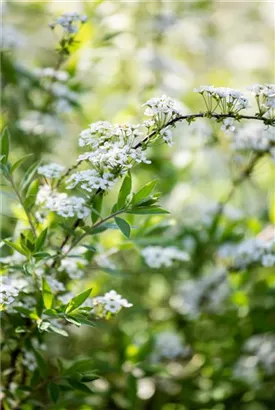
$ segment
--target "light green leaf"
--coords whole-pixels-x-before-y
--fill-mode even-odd
[[[4,239],[3,242],[18,252],[26,256],[28,256],[28,252],[26,250],[22,249],[19,245],[8,240]]]
[[[91,288],[87,290],[73,298],[67,305],[65,312],[67,313],[71,312],[76,309],[83,304],[88,297],[89,297],[92,290],[92,288]]]
[[[7,127],[6,127],[3,132],[1,136],[1,155],[3,156],[1,160],[2,164],[6,164],[8,160],[9,150],[9,143],[10,137],[9,132]]]
[[[125,177],[123,181],[122,185],[119,192],[117,204],[117,209],[122,209],[124,206],[127,198],[130,193],[131,193],[132,183],[131,173],[129,172],[128,172]]]
[[[154,190],[157,183],[157,180],[154,180],[148,183],[136,193],[133,195],[132,204],[135,205],[149,196],[153,191]]]
[[[40,234],[36,240],[35,245],[35,249],[37,253],[43,246],[45,242],[47,235],[48,230],[47,228],[43,230]]]
[[[49,285],[47,281],[46,281],[44,277],[42,280],[42,292],[44,305],[46,308],[47,309],[51,309],[53,301],[53,294]]]
[[[22,165],[26,160],[32,156],[34,155],[32,154],[28,154],[26,155],[13,164],[11,168],[11,173],[12,173]]]
[[[131,228],[127,221],[121,218],[117,217],[115,217],[115,221],[118,227],[125,237],[130,238]]]

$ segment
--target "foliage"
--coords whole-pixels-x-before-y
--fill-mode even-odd
[[[136,106],[117,116],[102,110],[87,128],[87,112],[80,95],[84,90],[77,68],[78,53],[93,28],[101,25],[96,19],[105,10],[100,1],[86,8],[88,17],[82,13],[67,12],[49,22],[48,32],[58,38],[53,64],[30,70],[19,63],[10,44],[3,42],[3,102],[7,108],[3,115],[4,124],[1,136],[1,168],[5,198],[3,210],[11,212],[3,230],[0,301],[2,330],[2,408],[27,410],[44,408],[53,409],[220,410],[271,410],[274,405],[275,345],[274,322],[274,268],[275,264],[274,217],[275,197],[270,188],[275,156],[275,86],[269,83],[252,85],[244,92],[228,87],[202,86],[189,93],[192,111],[187,110],[182,98],[171,98],[160,92],[162,86],[151,84],[137,99],[144,109],[144,119]],[[52,155],[55,162],[41,162],[42,153],[49,151],[60,133],[52,125],[56,120],[64,131],[74,114],[84,131],[79,132],[79,152],[74,148],[75,161],[67,157],[65,141]],[[114,49],[121,33],[115,30],[98,39],[98,46]],[[189,11],[206,13],[212,2],[198,2],[187,7]],[[134,9],[141,21],[142,8],[137,2],[125,12],[130,16]],[[156,44],[164,49],[161,30],[155,25]],[[10,89],[17,90],[20,96],[14,109]],[[107,97],[116,100],[115,87],[107,90]],[[171,10],[184,12],[181,4],[171,6]],[[36,11],[44,17],[44,9],[38,5]],[[102,99],[103,88],[94,94]],[[161,22],[157,13],[154,22]]]

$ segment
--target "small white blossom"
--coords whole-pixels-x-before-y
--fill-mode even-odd
[[[208,110],[212,111],[214,105],[215,108],[219,107],[222,113],[225,114],[231,112],[238,113],[239,111],[248,107],[248,100],[245,96],[241,91],[226,87],[202,86],[197,89],[193,90],[207,98],[206,102]]]
[[[154,351],[153,352],[153,360],[156,361],[161,359],[165,359],[172,360],[177,358],[186,354],[188,350],[184,345],[179,335],[174,332],[170,331],[164,331],[156,334]]]
[[[238,131],[233,137],[233,143],[232,145],[234,150],[239,151],[243,151],[252,150],[258,152],[266,152],[270,151],[274,143],[275,137],[275,133],[273,127],[267,127],[260,124],[250,124],[238,130]]]
[[[275,266],[275,239],[264,240],[261,238],[255,237],[257,238],[253,238],[245,240],[239,244],[236,250],[234,260],[234,266],[241,268],[244,268],[250,265],[257,263],[261,265],[266,267],[270,267]]]
[[[25,289],[28,285],[28,281],[14,277],[1,276],[0,281],[0,304],[8,305],[14,302],[17,297],[18,297],[19,293]]]
[[[123,307],[128,308],[132,306],[134,306],[130,303],[124,298],[115,291],[113,290],[112,290],[108,292],[103,296],[98,296],[93,299],[94,312],[99,316],[105,316],[109,313],[110,313],[114,314],[119,312]]]
[[[83,219],[89,216],[90,212],[88,208],[85,205],[85,199],[80,197],[73,196],[69,197],[66,193],[60,193],[52,191],[48,186],[44,185],[39,189],[36,200],[36,204],[42,206],[42,210],[46,210],[55,212],[59,215],[66,218],[69,217],[76,217],[80,219]]]
[[[225,131],[226,132],[233,132],[235,130],[234,121],[232,118],[225,118],[222,123],[223,125],[221,126],[221,130]]]
[[[150,246],[143,249],[141,253],[144,258],[147,265],[152,268],[157,269],[155,268],[168,267],[172,267],[175,261],[188,261],[189,257],[187,253],[173,246],[167,247],[154,246]]]
[[[37,367],[37,361],[34,353],[30,351],[24,350],[24,352],[22,360],[22,364],[31,371],[34,371]]]
[[[113,175],[109,172],[104,172],[101,176],[98,171],[94,169],[90,170],[86,170],[77,172],[71,175],[67,182],[69,184],[66,189],[71,189],[75,188],[80,183],[80,187],[86,191],[90,192],[100,189],[104,191],[112,187],[115,183],[115,179]]]
[[[65,33],[69,34],[75,34],[79,31],[80,25],[86,23],[87,19],[86,15],[81,15],[76,12],[66,12],[68,13],[64,13],[54,21],[54,22],[50,24],[50,27],[54,29],[58,25],[62,27]]]
[[[211,312],[221,308],[222,304],[229,294],[229,285],[226,276],[224,272],[217,271],[209,275],[206,275],[198,279],[183,281],[177,288],[176,294],[171,298],[170,303],[172,307],[176,309],[179,313],[190,316],[190,318],[197,318],[202,311],[209,311]]]
[[[62,173],[64,171],[65,167],[58,164],[52,163],[50,164],[38,167],[38,171],[37,169],[38,174],[45,176],[47,178],[55,178],[59,177]]]

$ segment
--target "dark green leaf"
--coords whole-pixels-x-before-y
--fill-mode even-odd
[[[50,399],[55,403],[58,401],[59,395],[60,390],[58,385],[56,383],[50,382],[47,387],[48,387],[48,391]]]
[[[124,219],[117,217],[115,217],[115,221],[118,227],[125,237],[129,238],[131,233],[131,228],[127,221],[124,220]]]
[[[100,195],[96,195],[93,200],[91,216],[92,222],[94,223],[99,219],[101,211],[103,198],[103,194],[98,194]]]
[[[72,378],[71,378],[69,379],[68,380],[69,384],[75,389],[81,391],[85,393],[91,394],[92,392],[85,384],[78,381]]]

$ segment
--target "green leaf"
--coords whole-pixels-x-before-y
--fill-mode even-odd
[[[130,237],[131,229],[130,224],[129,226],[128,222],[121,218],[117,217],[114,217],[115,221],[118,227],[125,237],[128,238]]]
[[[117,204],[117,209],[122,209],[124,206],[127,198],[130,193],[131,193],[132,183],[131,173],[129,172],[128,172],[125,177],[123,181],[122,185],[119,192]]]
[[[49,329],[53,332],[63,336],[67,337],[69,336],[67,332],[63,329],[56,327],[53,325],[51,323]]]
[[[74,310],[75,310],[84,303],[87,298],[89,297],[92,290],[92,288],[91,288],[87,290],[73,298],[67,305],[65,312],[68,313]]]
[[[58,401],[60,389],[57,383],[50,382],[47,387],[48,389],[48,393],[51,400],[55,403]]]
[[[35,355],[39,371],[40,374],[42,378],[46,378],[48,374],[48,367],[46,362],[42,355],[35,350],[33,350]]]
[[[13,164],[11,168],[11,173],[12,173],[22,165],[26,160],[32,156],[34,155],[32,154],[28,154],[26,155]]]
[[[72,378],[71,378],[69,379],[68,380],[69,384],[75,389],[81,391],[85,393],[91,394],[92,392],[85,384],[78,381]]]
[[[98,194],[100,195],[96,195],[93,200],[91,216],[92,222],[94,223],[99,219],[102,206],[103,196],[103,194]]]
[[[83,376],[81,378],[81,382],[90,382],[95,380],[99,378],[100,377],[96,374],[91,372],[92,373],[87,373]]]
[[[135,205],[149,196],[153,191],[157,183],[157,180],[154,180],[148,183],[136,193],[133,195],[132,204]]]
[[[84,360],[80,360],[72,364],[70,367],[66,369],[65,374],[69,374],[67,375],[78,373],[84,373],[88,372],[89,373],[93,371],[94,361],[93,359],[82,359]]]
[[[24,207],[29,210],[34,206],[36,198],[39,188],[39,180],[35,180],[30,183],[30,184],[27,191],[25,200],[24,201]]]
[[[36,162],[31,166],[30,167],[26,173],[20,185],[20,191],[25,191],[25,189],[27,189],[36,173],[37,169],[40,164],[40,161]]]
[[[169,214],[169,212],[159,207],[137,207],[125,211],[125,213],[134,214]]]
[[[17,244],[5,239],[3,240],[5,244],[6,244],[18,252],[26,256],[28,256],[28,252],[26,250],[22,249],[22,247]]]
[[[7,127],[6,127],[3,132],[1,136],[1,144],[0,146],[2,158],[1,161],[4,164],[6,164],[8,160],[9,150],[9,143],[10,137],[9,132]]]
[[[48,228],[47,228],[43,230],[40,234],[36,240],[35,245],[35,249],[37,253],[43,246],[45,242],[47,236]]]
[[[53,294],[49,285],[45,279],[44,277],[42,280],[42,292],[44,305],[46,308],[47,309],[51,309],[53,302]]]

